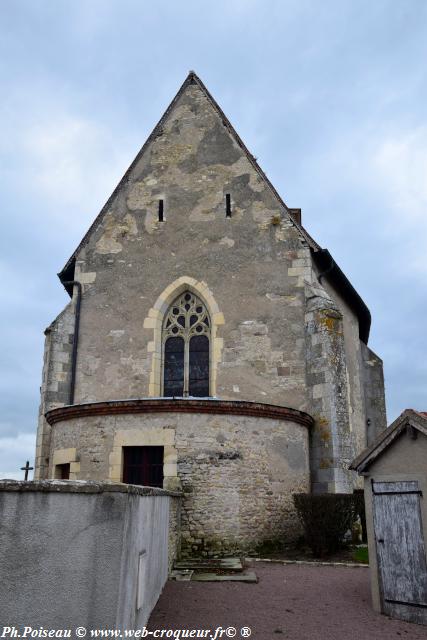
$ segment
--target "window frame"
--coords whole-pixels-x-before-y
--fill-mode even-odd
[[[161,348],[161,397],[173,397],[171,396],[165,396],[164,390],[165,356],[165,346],[168,338],[175,337],[183,339],[184,343],[184,369],[183,392],[183,396],[172,396],[186,398],[199,396],[189,396],[190,376],[190,343],[192,338],[196,336],[206,336],[208,340],[208,395],[202,397],[212,397],[212,320],[207,306],[201,298],[195,293],[188,288],[174,298],[174,299],[168,307],[164,315],[162,323]],[[189,294],[195,301],[195,306],[201,306],[203,311],[198,315],[208,320],[208,327],[202,333],[197,333],[187,326],[187,321],[180,332],[175,335],[171,333],[166,325],[174,307],[179,307],[181,301]],[[191,318],[191,309],[186,311],[186,317]],[[195,327],[203,322],[197,320]]]
[[[66,462],[64,463],[56,464],[55,466],[54,477],[55,479],[64,480],[70,480],[71,467],[71,463],[70,462]]]
[[[147,486],[163,488],[164,484],[164,472],[165,456],[164,445],[126,445],[122,447],[122,469],[121,473],[122,481],[127,484],[134,484],[137,486]],[[150,478],[152,467],[161,467],[161,481],[153,483]],[[144,472],[139,474],[146,477],[147,482],[143,482],[143,476],[139,482],[130,482],[129,476],[134,475],[135,470]],[[131,462],[132,453],[136,453],[139,449],[139,456],[134,456],[134,458],[139,458],[139,462]],[[153,462],[154,454],[160,454],[161,462]],[[149,454],[150,450],[152,455]]]

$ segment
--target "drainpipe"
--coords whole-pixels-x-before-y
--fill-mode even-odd
[[[69,405],[74,405],[74,400],[75,386],[77,357],[79,333],[80,315],[82,291],[82,286],[80,282],[75,280],[63,282],[63,285],[72,285],[77,287],[77,296],[75,310],[75,319],[72,354],[71,371],[71,376],[69,398]]]

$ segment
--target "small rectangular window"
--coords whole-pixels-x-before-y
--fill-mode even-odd
[[[231,196],[230,194],[226,194],[226,217],[231,217],[231,212],[232,214],[231,207]]]
[[[163,222],[164,220],[164,203],[163,199],[161,199],[159,200],[158,213],[158,218],[159,222]]]
[[[145,486],[162,487],[163,482],[164,446],[130,446],[128,447],[123,447],[123,483]]]
[[[65,463],[67,464],[60,464],[55,466],[55,479],[68,480],[70,477],[70,463]]]

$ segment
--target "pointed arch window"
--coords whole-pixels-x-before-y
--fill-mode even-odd
[[[188,291],[177,297],[170,307],[164,319],[162,335],[163,355],[163,397],[169,397],[173,396],[184,397],[190,396],[197,397],[206,397],[210,395],[210,340],[211,324],[208,312],[205,305],[196,295]]]

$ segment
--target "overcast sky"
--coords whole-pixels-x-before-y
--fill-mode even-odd
[[[423,0],[174,0],[0,0],[0,183],[1,187],[0,444],[0,477],[22,477],[19,467],[28,459],[33,462],[44,340],[43,331],[69,299],[56,277],[191,69],[196,70],[288,205],[302,208],[304,225],[321,246],[327,247],[369,307],[373,318],[370,345],[384,360],[389,423],[407,406],[427,411],[427,312],[426,291],[427,269],[427,2]]]

